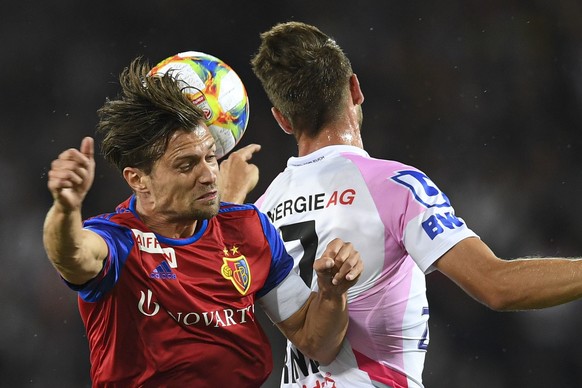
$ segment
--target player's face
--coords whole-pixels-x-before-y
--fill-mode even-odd
[[[217,214],[219,206],[219,200],[217,188],[217,178],[219,167],[215,152],[215,141],[206,126],[202,124],[193,131],[178,131],[174,133],[168,142],[168,146],[163,156],[155,162],[149,178],[149,190],[154,203],[154,212],[163,219],[169,222],[186,222],[211,218]]]

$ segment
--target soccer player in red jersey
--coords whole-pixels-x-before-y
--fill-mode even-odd
[[[48,176],[48,187],[54,200],[44,224],[44,244],[49,259],[67,284],[78,293],[80,314],[86,327],[91,359],[91,379],[94,387],[259,387],[273,369],[268,339],[255,319],[254,306],[257,301],[281,331],[302,351],[323,363],[328,363],[336,356],[347,328],[346,291],[358,281],[363,264],[353,245],[335,238],[313,266],[319,280],[319,291],[312,292],[292,269],[293,262],[277,232],[266,216],[250,205],[220,203],[218,191],[219,166],[215,153],[214,139],[203,122],[203,113],[188,100],[170,76],[147,77],[149,66],[136,59],[120,76],[122,92],[119,98],[107,101],[99,111],[98,131],[104,135],[102,150],[106,159],[119,169],[133,193],[112,212],[83,221],[81,211],[83,202],[93,183],[95,168],[93,138],[84,138],[79,149],[67,149],[53,161]]]

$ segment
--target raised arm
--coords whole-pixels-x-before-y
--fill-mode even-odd
[[[578,299],[582,296],[582,260],[578,259],[558,258],[525,258],[509,260],[499,259],[479,238],[468,238],[460,242],[439,259],[435,264],[438,270],[450,278],[472,297],[491,308],[498,311],[526,310],[543,308],[557,305]]]
[[[284,335],[305,355],[325,365],[334,360],[338,353],[347,330],[348,325],[347,290],[356,283],[363,269],[363,264],[359,254],[350,243],[345,243],[338,238],[329,243],[321,258],[315,261],[313,266],[317,276],[319,289],[317,293],[313,292],[303,307],[290,317],[277,325]]]
[[[101,269],[108,250],[107,246],[102,238],[95,233],[82,229],[82,220],[81,209],[83,201],[93,182],[95,169],[94,152],[94,139],[87,137],[82,140],[80,149],[69,149],[61,153],[57,159],[52,162],[51,169],[48,174],[48,188],[52,195],[54,202],[47,215],[44,223],[43,238],[45,250],[53,265],[64,279],[74,284],[83,284],[97,275]]]
[[[259,176],[259,170],[257,166],[249,162],[253,154],[259,151],[261,146],[257,144],[250,144],[230,154],[228,158],[221,162],[220,167],[220,180],[219,184],[221,200],[227,202],[243,204],[248,193],[253,190],[258,182]]]

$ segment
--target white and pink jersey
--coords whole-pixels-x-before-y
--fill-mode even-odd
[[[286,360],[281,382],[281,387],[347,387],[422,387],[422,371],[429,338],[428,333],[429,310],[426,295],[425,274],[431,271],[433,263],[459,241],[475,235],[455,213],[448,199],[427,176],[417,169],[397,162],[371,158],[364,150],[351,146],[329,146],[303,157],[290,157],[287,168],[272,183],[257,203],[261,211],[267,214],[279,231],[301,277],[314,289],[318,285],[312,270],[313,259],[320,256],[328,243],[336,237],[353,243],[363,259],[365,269],[358,282],[348,293],[350,323],[346,340],[337,359],[328,366],[321,366],[304,356],[288,342]]]

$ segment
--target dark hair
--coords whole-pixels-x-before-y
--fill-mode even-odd
[[[189,100],[170,73],[159,76],[147,76],[150,66],[140,58],[135,58],[129,67],[124,69],[120,76],[121,94],[114,100],[107,99],[103,106],[98,110],[99,121],[96,131],[104,136],[101,146],[103,156],[121,171],[128,166],[141,168],[149,175],[154,164],[164,153],[171,135],[178,129],[192,130],[203,122],[203,112]]]
[[[323,125],[332,121],[342,109],[342,99],[348,91],[349,78],[353,73],[350,61],[334,40],[314,26],[299,22],[279,23],[261,35],[261,43],[257,53],[251,61],[253,71],[260,81],[270,101],[290,122],[293,127],[310,136],[316,135]]]

